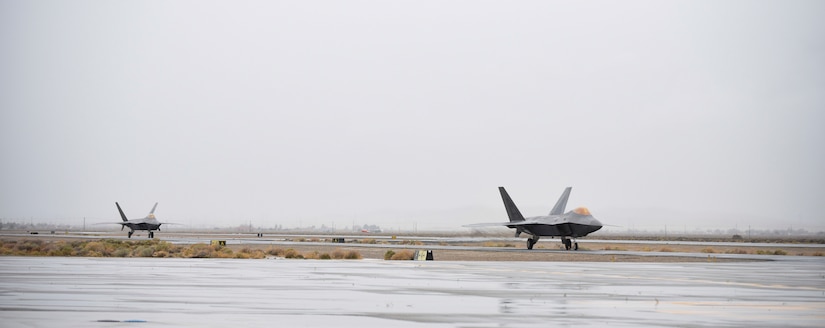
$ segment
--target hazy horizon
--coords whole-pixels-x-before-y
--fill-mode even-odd
[[[157,201],[160,221],[222,226],[250,223],[259,226],[374,224],[387,227],[457,229],[466,224],[507,220],[497,188],[504,185],[525,216],[546,215],[566,186],[573,187],[567,210],[585,205],[602,223],[624,227],[729,227],[825,229],[825,25],[825,3],[818,1],[612,1],[412,1],[292,2],[270,1],[94,1],[0,1],[0,218],[71,224],[120,221],[113,202],[120,202],[129,218],[143,218]]]

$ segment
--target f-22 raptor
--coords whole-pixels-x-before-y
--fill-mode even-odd
[[[498,187],[510,222],[503,223],[475,224],[466,227],[501,226],[516,229],[515,237],[519,237],[522,232],[532,236],[527,241],[527,249],[531,249],[542,236],[560,237],[566,250],[578,250],[578,244],[574,239],[583,237],[602,228],[602,224],[592,216],[589,210],[584,207],[579,207],[569,212],[564,213],[572,187],[567,187],[550,212],[548,216],[537,216],[525,218],[518,209],[504,188]]]
[[[129,227],[128,238],[131,238],[132,234],[137,230],[148,230],[148,238],[154,238],[154,230],[160,231],[160,226],[165,223],[159,222],[155,217],[154,212],[158,204],[156,202],[152,209],[149,213],[145,218],[132,220],[128,220],[126,216],[117,202],[116,201],[116,205],[123,222],[118,222],[121,226],[121,232],[125,227]]]

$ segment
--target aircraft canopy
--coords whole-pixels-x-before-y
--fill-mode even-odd
[[[573,212],[577,214],[587,216],[591,215],[590,211],[585,207],[579,207],[573,210]]]

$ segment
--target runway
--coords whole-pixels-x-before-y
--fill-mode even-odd
[[[684,263],[456,262],[289,260],[257,260],[130,258],[0,257],[0,317],[4,327],[165,327],[279,326],[290,327],[543,327],[552,326],[585,327],[617,326],[632,327],[749,327],[754,326],[821,327],[825,322],[825,259],[818,257],[788,257],[774,261],[727,263]]]

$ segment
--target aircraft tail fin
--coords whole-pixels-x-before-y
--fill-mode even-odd
[[[507,212],[510,222],[524,221],[524,218],[504,188],[505,187],[498,187]]]
[[[153,207],[152,209],[149,213],[149,214],[153,214],[158,204],[157,202],[156,202]]]
[[[116,205],[118,209],[119,213],[121,217],[124,222],[128,222],[128,220],[125,215],[118,203],[116,201]]]
[[[553,208],[549,214],[552,215],[559,215],[564,214],[564,213],[568,200],[572,187],[567,187],[562,194]]]

